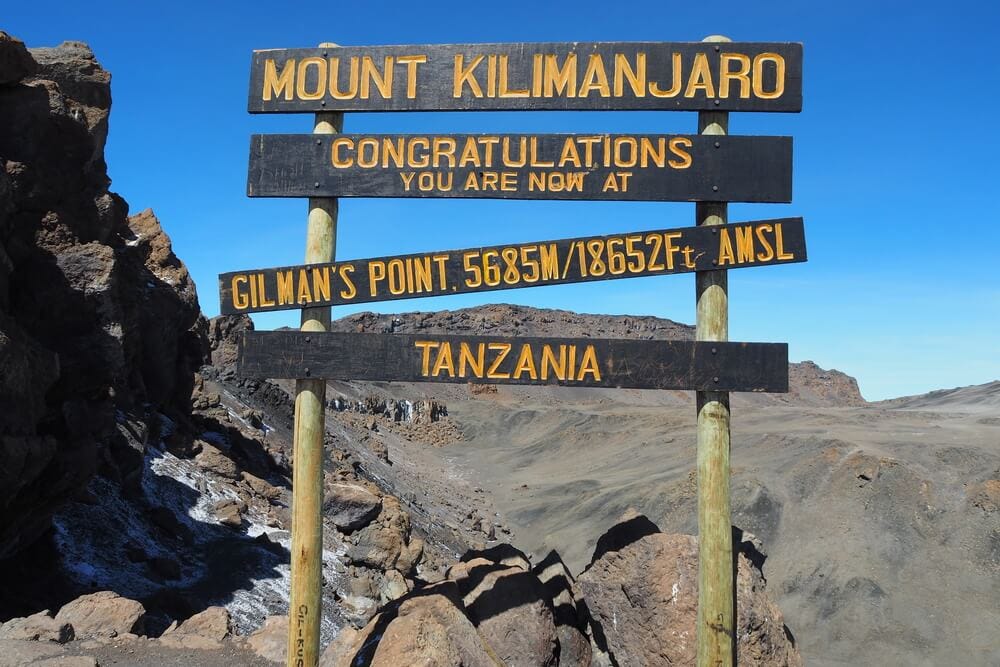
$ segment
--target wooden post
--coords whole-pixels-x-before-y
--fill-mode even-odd
[[[730,495],[730,409],[728,392],[700,391],[696,393],[697,413],[697,477],[699,548],[698,603],[696,637],[698,667],[733,667],[735,654],[734,618],[735,612]],[[696,339],[700,341],[728,341],[728,280],[726,270],[696,272],[697,313],[696,318]],[[723,202],[696,203],[696,224],[707,226],[725,224],[727,220],[727,204]],[[698,112],[699,133],[707,135],[725,135],[728,131],[728,112]],[[705,37],[704,42],[730,42],[725,36]]]
[[[291,571],[287,667],[314,667],[318,666],[322,594],[323,534],[322,514],[326,379],[296,380],[292,500]],[[338,203],[336,198],[309,198],[305,264],[332,262],[335,255]],[[329,330],[331,319],[331,307],[305,308],[301,312],[301,332],[325,332]],[[315,113],[313,134],[333,134],[342,131],[343,114],[334,112]],[[335,48],[336,44],[322,43],[321,48]]]

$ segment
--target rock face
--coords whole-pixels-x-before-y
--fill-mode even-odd
[[[8,557],[30,544],[47,529],[50,513],[99,471],[133,489],[138,484],[150,415],[156,410],[187,407],[195,370],[204,361],[208,345],[193,283],[151,210],[129,217],[126,201],[110,191],[103,153],[111,101],[110,78],[86,45],[69,41],[56,48],[26,50],[20,42],[0,32],[0,558]]]
[[[664,534],[646,518],[630,512],[599,541],[593,562],[576,582],[578,593],[585,601],[591,617],[592,634],[596,648],[619,664],[639,667],[669,664],[695,664],[698,556],[697,538],[685,535]],[[766,595],[762,576],[741,553],[736,581],[737,611],[736,628],[738,661],[740,665],[801,666],[801,659],[784,626],[781,612]]]

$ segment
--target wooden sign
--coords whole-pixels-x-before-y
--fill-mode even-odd
[[[350,380],[582,386],[586,387],[771,392],[788,392],[787,344],[572,338],[525,338],[420,334],[313,333],[294,331],[245,332],[240,347],[238,372],[241,376],[264,378],[317,378]]]
[[[354,111],[545,110],[696,110],[797,112],[801,110],[802,45],[797,43],[573,43],[532,43],[340,47],[254,51],[252,58],[248,108],[251,113]]]
[[[790,137],[675,135],[335,135],[252,135],[247,195],[270,197],[445,197],[521,199],[787,202],[791,201],[792,141]]]
[[[220,275],[220,306],[223,315],[334,305],[378,302],[420,297],[480,292],[538,286],[803,262],[807,260],[803,221],[799,217],[715,226],[691,227],[416,254],[235,272]]]

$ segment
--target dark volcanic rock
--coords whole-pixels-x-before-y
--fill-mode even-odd
[[[129,218],[127,202],[110,191],[103,153],[111,101],[110,74],[100,67],[87,45],[75,42],[28,52],[14,39],[0,33],[0,488],[0,558],[9,557],[45,532],[51,512],[80,489],[98,469],[122,483],[127,491],[138,486],[151,415],[158,410],[187,409],[195,371],[205,360],[208,347],[194,286],[151,210]]]
[[[33,74],[37,68],[37,64],[28,52],[24,43],[0,30],[0,85],[13,83]]]

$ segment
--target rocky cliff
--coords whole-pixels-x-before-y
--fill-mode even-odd
[[[127,203],[111,190],[103,153],[111,104],[110,78],[86,45],[69,41],[56,48],[28,49],[14,38],[0,32],[0,558],[13,555],[48,529],[51,512],[85,486],[97,470],[133,489],[139,484],[151,415],[162,410],[187,409],[195,370],[203,363],[208,346],[194,285],[151,210],[130,217]]]

